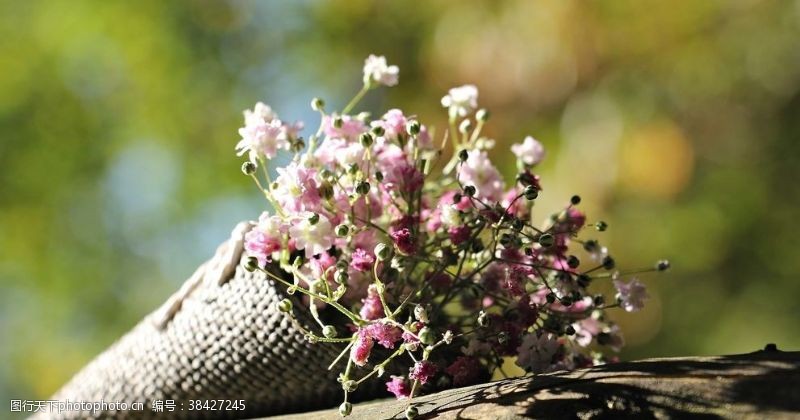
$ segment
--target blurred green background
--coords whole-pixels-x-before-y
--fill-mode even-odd
[[[240,172],[234,149],[242,110],[263,99],[288,120],[302,119],[317,126],[308,101],[318,95],[339,108],[359,89],[363,59],[370,53],[382,54],[402,69],[400,87],[371,93],[363,107],[376,111],[398,106],[443,129],[446,116],[438,101],[448,88],[469,82],[480,86],[480,102],[494,114],[488,133],[499,141],[493,158],[509,177],[514,171],[513,157],[499,151],[530,133],[547,145],[550,155],[541,168],[545,189],[539,209],[557,208],[575,192],[582,195],[591,220],[604,219],[612,227],[604,236],[621,266],[647,266],[660,257],[672,259],[674,270],[662,276],[642,276],[653,294],[649,307],[637,314],[616,313],[629,343],[622,358],[749,352],[775,341],[782,348],[800,349],[800,278],[800,183],[800,1],[540,1],[408,2],[402,1],[169,2],[157,1],[0,1],[0,398],[45,399],[73,373],[160,303],[209,256],[239,220],[256,218],[263,202]]]

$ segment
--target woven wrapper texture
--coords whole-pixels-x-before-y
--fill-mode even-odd
[[[326,367],[341,351],[343,345],[309,344],[287,315],[276,310],[275,304],[288,296],[296,306],[300,305],[295,296],[286,295],[284,288],[261,273],[250,273],[243,268],[243,237],[252,224],[240,223],[233,232],[230,239],[220,246],[213,258],[202,265],[166,303],[145,318],[129,332],[93,360],[51,398],[63,401],[144,403],[143,411],[51,412],[37,417],[47,418],[238,418],[303,411],[336,406],[343,396],[334,370],[329,372]],[[190,400],[221,400],[244,400],[245,410],[220,411],[190,410]],[[380,391],[380,381],[363,383],[353,396],[353,401],[373,397]],[[151,405],[154,400],[176,400],[176,411],[154,412]],[[306,326],[314,323],[302,310],[295,310],[297,316]]]

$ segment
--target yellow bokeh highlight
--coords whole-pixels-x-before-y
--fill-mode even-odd
[[[618,180],[622,187],[635,194],[660,199],[671,199],[683,190],[691,179],[694,166],[694,149],[684,133],[676,124],[667,120],[663,120],[635,128],[623,141],[621,149],[620,170]]]

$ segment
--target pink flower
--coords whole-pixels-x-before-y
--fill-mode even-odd
[[[617,298],[620,303],[620,305],[626,312],[634,312],[643,308],[645,300],[649,298],[645,285],[636,279],[632,279],[628,284],[620,280],[614,280],[614,285],[617,290]]]
[[[364,329],[359,329],[356,340],[351,350],[350,358],[357,366],[362,366],[366,365],[374,343],[371,337],[370,338]]]
[[[459,173],[459,178],[461,183],[466,186],[471,185],[476,188],[476,197],[485,200],[492,202],[498,202],[502,197],[505,186],[501,175],[497,169],[491,162],[485,151],[470,151],[467,160],[462,164]]]
[[[368,320],[372,320],[379,319],[385,316],[383,306],[377,291],[377,287],[372,283],[368,288],[367,297],[362,300],[363,305],[360,311],[361,318]]]
[[[515,144],[511,146],[511,150],[524,165],[532,166],[538,164],[545,157],[545,151],[543,145],[532,137],[528,135],[521,144]]]
[[[456,227],[451,227],[447,230],[451,241],[454,245],[458,245],[470,239],[471,231],[468,226],[464,225]]]
[[[457,387],[469,385],[479,382],[485,372],[478,359],[474,357],[464,356],[459,356],[452,364],[445,369],[445,372],[453,378],[453,385]]]
[[[391,349],[395,347],[395,342],[400,341],[402,337],[403,330],[396,326],[388,323],[378,322],[365,327],[365,329],[368,335],[375,340],[382,346],[386,348]]]
[[[393,375],[391,380],[386,383],[387,390],[393,394],[399,400],[405,399],[410,396],[411,388],[410,384],[404,377],[398,376]]]
[[[333,229],[329,220],[326,216],[320,215],[315,215],[309,212],[302,212],[293,220],[292,225],[289,229],[289,235],[294,241],[295,247],[299,250],[304,248],[306,258],[310,258],[316,254],[320,254],[328,250],[333,244]],[[312,222],[313,217],[317,218],[316,222]]]
[[[416,244],[414,239],[411,234],[410,230],[407,228],[401,228],[403,229],[396,230],[390,234],[396,248],[401,254],[406,255],[410,255],[414,253],[416,249]]]
[[[321,199],[319,195],[315,169],[308,168],[301,164],[292,162],[285,167],[277,169],[278,176],[275,182],[275,188],[272,189],[272,194],[284,210],[293,212],[308,211],[314,211],[318,210]]]
[[[265,211],[260,217],[257,225],[245,235],[245,242],[244,246],[248,255],[258,258],[259,266],[264,267],[273,253],[281,249],[282,243],[282,237],[287,228],[278,216],[271,216]]]
[[[397,141],[402,136],[406,136],[406,126],[407,120],[402,111],[398,109],[391,109],[384,114],[381,120],[373,122],[372,126],[378,126],[384,129],[383,137],[388,140]]]
[[[411,193],[419,191],[423,187],[424,178],[423,174],[414,166],[406,160],[401,160],[390,166],[385,174],[384,185],[389,190],[394,190],[403,193]]]
[[[534,373],[540,373],[548,371],[554,363],[554,357],[559,349],[560,345],[554,336],[549,333],[544,332],[540,333],[534,333],[526,334],[517,350],[518,354],[516,364],[521,367]]]
[[[374,258],[371,253],[367,251],[362,248],[358,248],[353,252],[350,266],[354,269],[363,272],[371,270],[374,262]]]
[[[366,125],[361,121],[349,115],[343,115],[339,117],[342,119],[342,125],[338,128],[334,126],[331,116],[325,116],[322,122],[325,135],[331,138],[335,138],[344,139],[350,141],[357,141],[359,136],[363,133],[367,131]]]
[[[438,369],[436,365],[429,361],[426,360],[416,361],[415,365],[410,369],[409,379],[416,380],[422,384],[426,383],[434,376]]]

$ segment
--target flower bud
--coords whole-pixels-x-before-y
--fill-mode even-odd
[[[504,343],[508,342],[509,338],[510,338],[508,333],[504,331],[500,331],[502,332],[499,332],[497,337],[500,344],[504,344]]]
[[[338,335],[336,329],[336,328],[331,325],[325,325],[323,328],[323,333],[324,337],[329,338],[334,338]]]
[[[553,246],[555,242],[555,237],[551,234],[546,233],[539,236],[538,242],[542,247],[547,248]]]
[[[451,344],[454,338],[454,335],[452,331],[448,330],[444,333],[443,337],[443,341],[447,344]]]
[[[461,149],[458,153],[458,157],[461,162],[465,162],[468,159],[469,155],[467,150],[465,149]]]
[[[420,330],[418,335],[420,340],[423,344],[430,345],[434,344],[436,340],[435,334],[429,327],[425,327]]]
[[[372,135],[370,133],[366,132],[360,135],[359,140],[362,146],[366,148],[370,147],[373,143],[374,139]]]
[[[488,315],[485,311],[480,311],[478,316],[477,319],[477,324],[481,327],[486,327],[490,325],[490,319]]]
[[[259,263],[257,258],[255,257],[249,257],[245,265],[245,269],[250,272],[252,272],[258,269],[259,267]]]
[[[277,308],[280,312],[287,313],[291,311],[293,306],[292,302],[288,299],[284,299],[277,303]]]
[[[575,334],[576,332],[573,326],[571,325],[570,325],[566,327],[565,332],[566,335],[571,336]]]
[[[370,186],[369,182],[365,181],[361,181],[356,187],[356,192],[361,195],[366,195],[368,194],[370,190]]]
[[[529,185],[525,187],[524,191],[524,195],[527,200],[533,200],[537,198],[539,193],[538,189],[532,185]]]
[[[349,402],[343,402],[339,407],[339,414],[343,417],[349,416],[351,414],[352,410],[352,404]]]
[[[656,267],[657,271],[665,271],[669,269],[671,265],[669,261],[667,260],[660,260],[659,262],[658,260]]]
[[[338,129],[342,127],[343,125],[343,120],[341,116],[336,116],[333,120],[333,127]]]
[[[405,415],[406,419],[410,420],[414,419],[419,415],[418,410],[416,406],[410,405],[406,410]]]
[[[342,284],[346,284],[349,278],[349,276],[346,270],[342,270],[340,269],[335,272],[334,279],[337,283]]]
[[[372,127],[371,131],[374,135],[379,137],[383,135],[385,131],[383,127],[379,126],[375,126],[373,127]]]
[[[335,229],[335,231],[336,235],[340,237],[344,237],[348,235],[349,233],[349,227],[345,224],[339,224]]]
[[[476,119],[481,122],[487,122],[490,116],[490,112],[487,109],[484,108],[480,109],[476,112]]]
[[[322,182],[320,186],[318,188],[318,193],[320,197],[324,200],[329,200],[333,198],[334,194],[334,190],[332,185],[328,182]]]
[[[379,182],[382,182],[384,178],[384,176],[382,172],[380,171],[376,171],[374,175],[376,180]]]
[[[567,259],[567,264],[570,268],[574,269],[576,268],[580,265],[580,261],[576,256],[572,255],[570,255]]]
[[[603,267],[607,270],[612,270],[615,266],[615,261],[611,256],[607,256],[603,258],[602,263]]]
[[[383,261],[389,259],[392,253],[392,247],[384,243],[378,243],[374,249],[374,253],[379,261]]]
[[[608,227],[607,223],[603,221],[600,221],[595,224],[595,228],[599,231],[601,232],[606,231]]]
[[[573,195],[570,200],[570,203],[573,205],[578,205],[581,201],[581,197],[578,195]]]
[[[464,194],[470,197],[474,196],[476,192],[476,188],[475,187],[471,185],[468,185],[464,187]]]
[[[315,225],[319,222],[320,218],[319,214],[315,213],[313,213],[308,219],[308,220],[311,225]]]
[[[257,168],[256,164],[250,161],[249,161],[242,163],[241,169],[244,174],[249,176],[255,173]]]
[[[406,129],[408,134],[413,136],[418,135],[421,129],[420,123],[418,121],[412,120],[407,123]]]
[[[316,97],[312,99],[311,104],[312,109],[316,111],[320,111],[324,108],[325,104],[323,99]]]
[[[429,321],[427,312],[425,308],[421,305],[417,305],[414,309],[414,315],[416,319],[424,323],[428,323]]]
[[[459,128],[459,132],[464,133],[468,133],[472,128],[472,124],[471,120],[467,119],[465,119],[460,123]]]

